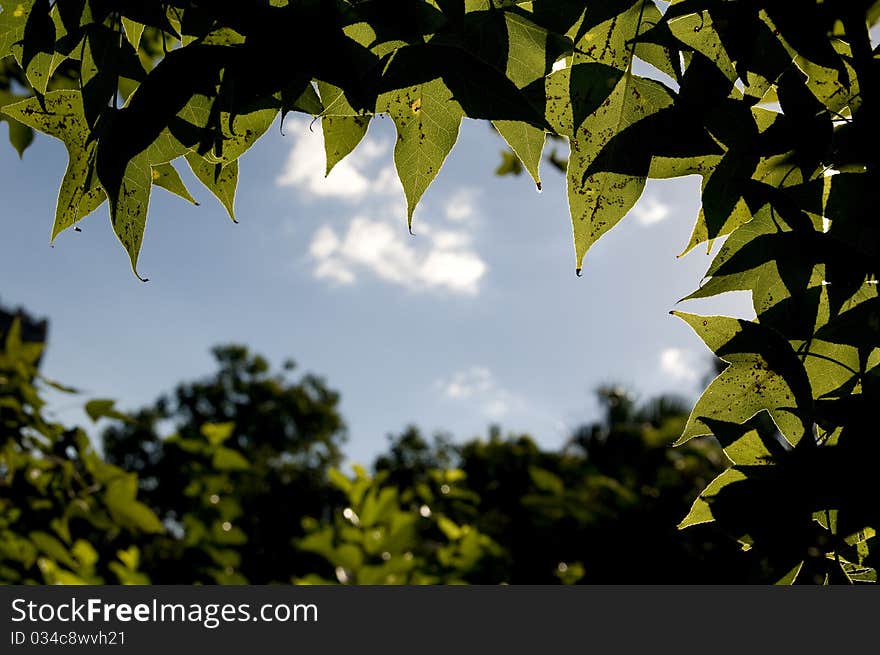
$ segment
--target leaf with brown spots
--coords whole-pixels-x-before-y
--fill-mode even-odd
[[[729,365],[705,390],[693,410],[682,435],[676,443],[682,444],[694,437],[712,435],[711,422],[743,423],[765,409],[789,443],[796,444],[811,427],[813,397],[809,380],[802,364],[787,341],[776,332],[757,323],[723,316],[701,316],[679,312],[672,312],[688,324],[713,352]]]
[[[194,174],[205,186],[223,205],[232,221],[236,222],[234,207],[235,196],[238,182],[238,162],[234,161],[225,165],[209,161],[192,151],[186,155],[186,160]]]
[[[74,90],[52,91],[45,96],[45,109],[35,97],[3,107],[3,112],[23,124],[62,140],[68,152],[68,164],[60,186],[51,238],[53,240],[63,231],[72,226],[103,203],[106,196],[94,172],[95,142],[87,143],[89,131],[82,108],[80,94]]]
[[[154,185],[161,187],[195,205],[199,204],[192,196],[174,166],[170,163],[164,163],[152,166],[152,180]]]
[[[439,78],[425,83],[383,94],[377,103],[377,110],[390,114],[397,130],[397,137],[394,153],[395,165],[406,195],[408,224],[412,226],[412,217],[416,205],[439,171],[457,139],[460,125],[464,113],[448,88]]]
[[[571,149],[567,171],[568,197],[573,226],[577,269],[581,269],[584,256],[591,246],[622,219],[638,200],[645,185],[648,171],[647,166],[642,175],[590,170],[591,164],[606,147],[615,147],[611,140],[624,129],[672,104],[672,96],[660,83],[627,73],[616,84],[611,94],[576,130],[574,138],[570,140]]]
[[[317,86],[325,109],[321,116],[321,125],[323,136],[326,162],[325,175],[329,174],[336,164],[353,151],[361,141],[367,132],[372,116],[367,114],[361,115],[351,107],[341,90],[331,85],[319,82]]]
[[[220,112],[219,123],[223,131],[222,149],[215,149],[209,152],[207,157],[212,160],[225,166],[235,161],[251,147],[261,137],[268,131],[280,111],[280,101],[273,97],[264,100],[258,103],[248,111],[233,116],[228,112]]]
[[[535,127],[523,122],[511,121],[496,121],[492,123],[522,163],[535,182],[538,189],[541,190],[540,164],[547,134],[543,129]]]
[[[111,222],[114,232],[129,256],[133,272],[140,280],[147,281],[138,274],[137,264],[145,230],[152,183],[152,168],[145,153],[141,153],[129,161],[125,167],[117,196],[109,197],[111,214]]]

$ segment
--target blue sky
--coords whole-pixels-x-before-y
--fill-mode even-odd
[[[67,159],[61,143],[40,136],[20,162],[8,146],[0,151],[4,205],[0,219],[0,303],[23,306],[51,319],[50,344],[44,364],[45,374],[83,389],[88,397],[113,397],[128,410],[149,402],[181,380],[204,376],[213,369],[209,348],[218,343],[244,342],[276,363],[290,357],[340,391],[350,436],[346,451],[352,460],[367,462],[386,445],[385,435],[414,422],[429,432],[443,428],[461,439],[484,434],[489,423],[532,434],[548,448],[560,445],[571,428],[598,415],[592,391],[603,382],[622,383],[642,397],[671,390],[694,398],[709,367],[709,353],[684,324],[667,314],[677,300],[694,289],[710,261],[704,250],[676,259],[688,237],[699,204],[699,178],[651,183],[632,214],[587,254],[582,278],[576,278],[563,175],[545,165],[542,194],[527,177],[494,177],[503,143],[484,123],[464,121],[459,143],[415,214],[414,237],[407,233],[403,195],[392,166],[393,127],[388,119],[375,119],[363,144],[325,180],[320,125],[288,116],[284,138],[275,127],[243,159],[235,226],[208,192],[182,171],[201,206],[195,207],[156,188],[138,271],[151,280],[142,284],[130,272],[125,253],[112,234],[105,207],[48,246],[56,192]],[[688,303],[688,311],[752,316],[748,297],[736,293],[728,298]],[[86,421],[77,408],[84,398],[58,397],[53,409],[68,420]]]

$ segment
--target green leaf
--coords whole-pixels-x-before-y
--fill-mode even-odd
[[[538,189],[541,190],[542,186],[540,174],[540,164],[546,137],[544,130],[523,122],[513,121],[494,121],[493,125],[498,131],[522,163],[533,179]]]
[[[78,539],[71,548],[71,552],[74,556],[80,565],[86,568],[91,569],[99,562],[100,556],[92,545],[88,542],[82,539]]]
[[[79,568],[76,560],[73,558],[65,545],[55,537],[45,532],[39,531],[35,531],[28,535],[32,543],[37,547],[39,551],[61,564],[73,569]]]
[[[716,355],[730,364],[706,389],[693,409],[683,433],[675,445],[684,443],[694,437],[712,434],[711,421],[722,421],[726,423],[744,423],[762,410],[768,411],[776,425],[791,444],[796,444],[811,426],[812,396],[808,378],[801,363],[787,342],[779,335],[756,323],[722,316],[700,316],[678,312],[672,313],[690,325]]]
[[[732,462],[738,465],[755,465],[766,464],[772,459],[772,455],[761,438],[757,430],[750,430],[741,437],[726,447],[725,452]]]
[[[335,165],[355,149],[367,132],[372,116],[359,113],[351,106],[343,93],[339,88],[324,82],[318,81],[317,86],[320,97],[320,102],[323,106],[321,113],[321,125],[323,134],[326,164],[325,175],[328,175]]]
[[[718,440],[731,463],[738,466],[757,466],[775,464],[775,456],[783,454],[784,450],[780,443],[776,440],[776,435],[765,436],[766,428],[761,425],[759,420],[749,421],[744,424],[730,423],[703,418],[704,422],[709,426],[713,434]]]
[[[237,526],[231,526],[220,521],[216,521],[212,524],[211,531],[211,536],[217,543],[227,545],[240,545],[246,543],[248,540],[247,536],[241,528]]]
[[[202,435],[206,438],[211,445],[216,446],[220,445],[229,439],[234,433],[235,423],[231,422],[223,423],[207,423],[201,426],[200,430]]]
[[[321,115],[325,117],[328,116],[357,116],[362,114],[354,109],[351,105],[343,92],[340,88],[326,82],[319,80],[316,84],[320,102],[322,106]]]
[[[587,118],[602,107],[617,88],[618,83],[625,74],[622,70],[599,63],[586,63],[570,66],[555,72],[531,87],[527,92],[532,97],[544,99],[546,121],[557,134],[575,138],[579,129]]]
[[[633,47],[631,42],[636,36],[640,18],[644,21],[642,14],[642,2],[634,0],[624,0],[614,3],[606,3],[595,11],[587,11],[584,22],[575,41],[574,64],[596,62],[625,71],[630,68]],[[638,32],[644,31],[646,25],[639,27]]]
[[[329,175],[334,166],[354,150],[366,134],[371,120],[369,115],[363,116],[324,116],[321,120],[321,126],[323,134],[326,162],[325,175]]]
[[[350,491],[352,487],[352,482],[345,475],[335,468],[328,469],[327,475],[330,482],[336,487],[346,493]]]
[[[147,533],[159,534],[165,532],[165,528],[154,512],[146,505],[140,502],[133,501],[122,506],[112,506],[108,503],[111,513],[116,521],[130,529]]]
[[[122,19],[122,25],[127,39],[134,49],[138,49],[140,45],[141,40],[145,27],[144,25],[123,16]]]
[[[305,90],[300,92],[300,85],[294,85],[282,91],[280,95],[281,105],[282,123],[284,118],[289,111],[297,111],[316,116],[322,113],[324,107],[316,89],[315,85],[310,83],[305,86]]]
[[[122,40],[118,31],[102,25],[92,27],[87,31],[82,50],[80,74],[82,102],[86,119],[90,128],[94,128],[102,115],[106,115],[111,105],[115,108],[120,78],[136,81],[144,80],[146,73],[135,49],[126,41]]]
[[[21,158],[25,149],[32,143],[34,136],[33,129],[17,120],[11,116],[3,113],[6,106],[25,100],[25,97],[17,95],[6,90],[0,90],[0,122],[7,121],[9,128],[9,140],[18,153]]]
[[[816,338],[836,344],[849,345],[855,347],[864,347],[868,344],[875,344],[880,343],[880,297],[874,296],[863,301],[851,308],[847,308],[817,331]]]
[[[145,574],[132,570],[126,566],[117,562],[109,562],[108,567],[118,578],[119,584],[126,585],[150,585],[150,578]]]
[[[199,204],[191,195],[174,166],[170,163],[164,163],[152,166],[152,180],[154,185],[159,186],[195,205]]]
[[[395,165],[407,199],[407,220],[411,227],[413,213],[418,202],[439,171],[457,139],[461,121],[464,113],[443,81],[436,79],[429,82],[387,93],[377,102],[377,109],[390,115],[397,129],[397,139],[394,151]]]
[[[234,116],[229,112],[220,112],[219,121],[226,129],[223,135],[222,148],[213,150],[206,154],[205,158],[210,161],[228,166],[234,163],[268,131],[280,111],[280,103],[272,97],[257,103],[247,111]]]
[[[102,418],[107,418],[125,421],[131,421],[130,417],[119,411],[115,407],[115,401],[108,399],[94,399],[87,402],[84,407],[85,411],[92,421],[96,422]]]
[[[56,33],[54,22],[50,15],[52,7],[49,0],[30,0],[25,2],[16,2],[4,3],[4,15],[9,13],[9,34],[11,38],[19,37],[11,43],[11,51],[16,61],[25,73],[28,82],[41,94],[45,94],[52,70]],[[8,54],[0,42],[0,57]],[[21,19],[25,20],[21,31],[16,27]],[[0,27],[0,34],[4,28]]]
[[[0,6],[3,10],[0,14],[0,60],[12,54],[14,45],[20,42],[24,35],[25,25],[31,10],[34,4],[34,0],[0,0]]]
[[[211,113],[212,101],[205,96],[197,94],[191,97],[177,115],[176,120],[172,123],[175,129],[164,128],[146,150],[147,157],[152,165],[170,162],[187,154],[198,146],[203,130],[207,125]],[[186,140],[184,144],[180,139]]]
[[[803,566],[803,561],[798,563],[774,584],[778,585],[785,586],[794,584]]]
[[[234,470],[245,470],[249,468],[250,464],[246,458],[238,452],[232,449],[221,446],[215,450],[213,457],[212,464],[215,469],[227,471]]]
[[[730,80],[735,80],[739,77],[734,66],[714,25],[710,11],[702,11],[698,13],[693,13],[673,18],[668,21],[669,28],[673,35],[683,43],[701,54],[714,63],[721,72]]]
[[[521,161],[513,151],[509,149],[507,149],[500,152],[501,157],[501,161],[495,170],[495,174],[499,176],[512,175],[518,175],[522,173],[523,167]]]
[[[560,496],[564,493],[564,483],[558,476],[551,472],[537,467],[529,467],[529,473],[533,483],[539,490],[555,495]]]
[[[186,160],[195,175],[205,186],[223,205],[233,222],[237,222],[234,210],[235,197],[238,181],[238,162],[234,161],[228,164],[212,163],[193,152],[186,154]]]
[[[820,298],[824,293],[823,285],[824,271],[813,263],[812,255],[820,250],[827,240],[823,234],[807,229],[792,230],[787,224],[769,205],[765,205],[752,219],[734,231],[725,242],[706,274],[710,278],[703,286],[685,299],[703,298],[734,290],[746,290],[751,292],[755,313],[761,321],[771,325],[790,339],[810,340],[816,327]]]
[[[858,347],[841,344],[833,344],[814,337],[797,348],[804,358],[804,367],[808,375],[815,399],[827,396],[844,395],[850,393],[857,380],[860,363]]]
[[[332,558],[334,550],[333,541],[334,533],[332,527],[328,526],[323,526],[313,531],[309,532],[302,538],[297,540],[296,544],[299,549],[303,551],[316,553],[324,557],[328,560]]]
[[[562,54],[570,52],[572,45],[566,38],[549,31],[545,28],[536,24],[522,15],[514,12],[503,12],[507,35],[506,74],[518,87],[522,88],[545,76],[554,62],[558,60]],[[497,13],[491,10],[485,13],[490,17]]]
[[[673,78],[677,77],[677,68],[673,61],[673,57],[678,55],[669,48],[653,43],[638,41],[635,45],[634,52],[635,56]],[[645,4],[642,19],[642,23],[639,30],[640,35],[660,23],[662,14],[655,4],[651,3]]]
[[[9,140],[11,144],[15,149],[19,156],[22,157],[26,149],[33,141],[34,137],[34,133],[31,128],[12,118],[6,118],[9,128]]]
[[[355,572],[363,565],[364,556],[360,548],[353,544],[342,544],[334,550],[330,559],[333,564],[339,567]]]
[[[711,505],[712,501],[720,492],[726,486],[746,480],[747,476],[736,468],[730,468],[719,475],[705,488],[694,502],[688,514],[678,525],[678,529],[684,529],[691,526],[714,521]]]
[[[39,379],[43,383],[52,388],[63,393],[74,394],[79,394],[80,390],[47,377],[41,375]]]
[[[152,184],[152,168],[146,153],[141,153],[129,161],[125,166],[117,196],[109,196],[111,221],[114,232],[128,254],[130,259],[132,270],[139,279],[147,281],[138,274],[137,264],[145,230]]]
[[[463,528],[444,515],[437,515],[437,524],[440,529],[449,540],[455,541],[461,538],[464,533]]]
[[[703,203],[689,241],[680,256],[684,255],[701,243],[709,242],[709,247],[715,238],[729,234],[739,227],[747,223],[753,216],[743,196],[743,188],[749,184],[753,173],[758,162],[757,158],[743,157],[736,153],[728,152],[711,170],[703,179],[702,190]]]
[[[26,125],[63,141],[68,153],[68,163],[59,191],[51,237],[53,241],[63,231],[74,225],[102,204],[106,196],[94,172],[96,142],[88,143],[89,131],[85,119],[79,94],[71,89],[46,93],[43,107],[35,97],[2,108],[3,112]]]
[[[140,531],[148,533],[163,533],[165,528],[150,508],[136,500],[137,488],[137,476],[133,474],[124,474],[116,477],[108,482],[104,497],[104,501],[113,518],[117,523],[134,531]]]
[[[594,243],[618,223],[635,204],[641,194],[646,182],[648,170],[646,165],[643,175],[599,171],[591,172],[593,162],[606,146],[614,149],[613,137],[627,127],[671,104],[672,100],[666,88],[654,81],[627,74],[616,85],[607,100],[581,124],[572,140],[567,173],[567,190],[573,226],[577,269],[581,269],[585,254]],[[616,155],[605,151],[605,155],[613,159]]]

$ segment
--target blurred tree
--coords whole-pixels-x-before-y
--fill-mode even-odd
[[[90,400],[85,409],[93,417],[115,420],[103,433],[105,460],[95,451],[85,433],[45,419],[39,389],[52,383],[40,376],[37,367],[48,325],[19,312],[0,312],[0,437],[0,581],[12,582],[245,583],[337,581],[343,583],[663,583],[740,582],[767,577],[760,560],[751,561],[711,523],[682,533],[675,528],[704,484],[730,464],[716,441],[702,439],[671,450],[687,417],[686,403],[665,395],[640,405],[623,388],[605,387],[597,392],[604,413],[600,420],[577,427],[561,450],[544,450],[528,434],[504,434],[494,426],[486,439],[455,444],[446,434],[427,439],[413,426],[391,439],[387,451],[375,459],[376,476],[356,467],[353,478],[338,473],[345,428],[338,411],[339,395],[312,374],[291,380],[292,362],[275,373],[265,359],[238,345],[215,348],[218,371],[205,379],[187,383],[130,418],[120,414],[109,400]]]
[[[177,527],[164,542],[145,552],[144,566],[156,582],[177,582],[193,570],[203,571],[207,581],[217,581],[218,572],[230,568],[251,583],[284,582],[313,570],[317,560],[311,555],[294,556],[290,542],[302,536],[301,517],[325,514],[335,498],[325,479],[327,469],[339,463],[346,428],[338,412],[339,395],[318,378],[307,374],[294,382],[288,375],[294,364],[287,361],[282,372],[272,372],[266,360],[241,346],[222,346],[214,349],[218,372],[203,380],[179,385],[171,396],[163,396],[152,406],[136,413],[133,422],[111,426],[102,435],[107,460],[140,474],[144,498],[162,519]],[[235,528],[241,531],[240,562],[218,569],[216,558],[190,545],[192,526],[181,522],[186,515],[192,520],[212,498],[221,501],[232,496],[237,504]],[[182,445],[204,442],[205,427],[218,424],[230,427],[223,441],[244,459],[240,466],[230,465],[209,486],[203,483],[204,468],[192,459],[192,452]],[[162,437],[164,425],[179,437],[170,443]],[[182,552],[170,559],[164,551],[169,548]]]
[[[374,477],[356,466],[353,478],[338,473],[345,428],[338,411],[339,396],[314,375],[291,379],[292,362],[276,373],[263,358],[238,345],[215,348],[218,370],[206,379],[180,384],[173,393],[127,418],[108,400],[89,400],[85,410],[96,420],[104,416],[115,421],[103,434],[105,457],[96,452],[85,432],[46,419],[40,389],[53,384],[37,372],[48,325],[20,311],[0,313],[0,582],[246,583],[334,581],[344,583],[667,583],[734,582],[766,578],[767,572],[709,523],[682,533],[675,529],[701,488],[729,464],[716,440],[699,440],[671,449],[687,417],[687,403],[664,395],[640,405],[621,387],[598,389],[603,417],[575,429],[561,450],[544,450],[527,434],[503,435],[499,427],[490,428],[488,439],[455,444],[447,434],[427,439],[411,425],[376,460]],[[755,424],[771,439],[772,423]]]
[[[415,485],[428,479],[427,473],[443,461],[459,467],[466,478],[467,499],[478,498],[477,504],[461,503],[455,494],[441,495],[435,507],[457,521],[471,524],[503,547],[505,557],[483,560],[483,568],[471,572],[470,582],[551,583],[558,581],[592,583],[660,583],[743,582],[751,578],[754,564],[713,526],[701,526],[681,534],[676,528],[701,488],[728,465],[719,446],[713,441],[692,442],[675,450],[668,447],[680,433],[689,412],[685,402],[665,395],[638,406],[626,390],[608,387],[597,391],[605,414],[602,420],[576,428],[565,447],[558,452],[542,450],[529,435],[517,434],[503,437],[499,428],[491,428],[488,440],[473,440],[456,447],[453,454],[445,441],[435,443],[436,459],[429,443],[411,428],[391,443],[392,457],[380,456],[374,466],[395,478]]]
[[[65,392],[69,390],[40,376],[38,369],[48,323],[35,320],[20,309],[14,314],[0,309],[0,583],[97,584],[106,582],[139,583],[149,580],[139,571],[139,542],[165,530],[155,514],[137,498],[137,477],[103,461],[83,430],[64,426],[46,415],[42,393],[48,385]]]
[[[11,310],[0,305],[0,337],[5,338],[16,322],[18,325],[18,329],[22,342],[30,344],[45,344],[48,334],[48,321],[45,319],[38,319],[30,315],[22,308]]]
[[[454,521],[448,516],[431,508],[437,492],[449,495],[465,479],[461,471],[435,469],[427,472],[431,485],[424,482],[413,488],[400,488],[387,484],[388,470],[371,477],[362,467],[355,466],[352,478],[333,470],[330,476],[331,482],[345,494],[345,507],[336,510],[331,521],[320,522],[310,518],[303,521],[307,536],[297,542],[297,548],[318,554],[334,567],[334,582],[345,584],[461,584],[470,581],[485,564],[502,553],[499,545],[473,525]],[[300,583],[326,583],[332,581],[314,574],[294,580]],[[471,493],[464,492],[473,502],[480,500]]]
[[[458,449],[448,435],[442,434],[435,435],[432,441],[428,442],[415,425],[409,425],[400,435],[388,435],[388,450],[377,457],[374,463],[374,469],[384,473],[388,484],[401,488],[411,488],[430,479],[432,470],[447,469],[455,465],[458,460]]]

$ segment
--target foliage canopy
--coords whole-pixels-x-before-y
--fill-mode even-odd
[[[876,282],[880,239],[875,214],[878,197],[878,59],[868,31],[880,14],[875,0],[674,0],[666,5],[651,1],[497,0],[218,0],[210,1],[2,0],[0,57],[6,57],[2,103],[13,144],[21,151],[32,127],[64,141],[70,158],[59,192],[53,238],[108,200],[111,222],[136,271],[152,185],[158,185],[191,200],[172,163],[183,159],[232,215],[239,157],[282,115],[295,110],[321,117],[330,167],[356,148],[374,114],[389,114],[399,133],[393,156],[412,212],[455,143],[462,118],[490,119],[536,181],[546,134],[564,137],[571,144],[566,175],[578,270],[588,249],[629,212],[649,178],[702,175],[702,208],[685,251],[727,236],[694,299],[738,289],[752,292],[756,321],[679,314],[727,365],[700,400],[679,441],[714,434],[734,465],[708,487],[682,525],[717,520],[748,548],[762,549],[774,560],[780,580],[873,580],[876,560],[869,547],[880,519],[872,475],[880,448],[870,410],[878,404],[880,305]],[[755,427],[768,414],[776,429],[768,433]],[[651,78],[634,73],[636,59],[653,71]],[[32,97],[13,101],[24,85]]]

